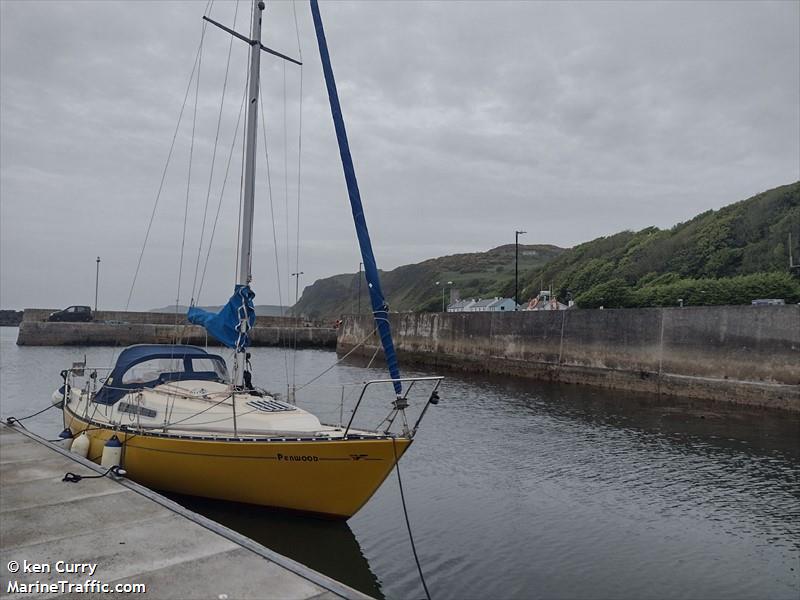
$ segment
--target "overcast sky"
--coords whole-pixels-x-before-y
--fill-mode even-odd
[[[663,227],[800,178],[800,2],[406,2],[321,3],[356,170],[379,266],[385,269],[446,254],[484,250],[514,241],[514,229],[526,229],[525,242],[568,246],[625,229]],[[0,308],[47,307],[94,303],[95,256],[102,256],[99,308],[124,308],[202,33],[206,2],[0,1],[0,269]],[[268,2],[262,40],[278,51],[303,58],[302,137],[299,126],[301,69],[263,54],[262,85],[280,274],[277,278],[263,139],[259,133],[254,279],[257,303],[292,302],[298,189],[298,139],[303,139],[300,166],[300,287],[319,278],[357,270],[359,259],[308,3]],[[143,309],[175,303],[181,269],[180,300],[187,303],[201,276],[195,274],[230,37],[209,25],[203,39],[196,117],[193,81],[130,308]],[[221,210],[199,303],[223,303],[230,293],[234,274],[241,144],[237,142],[224,195],[220,195],[244,84],[247,45],[234,40],[199,270],[203,270],[210,229],[221,197]],[[193,122],[194,143],[183,266],[180,260]],[[217,1],[210,16],[232,26],[236,4]],[[248,33],[249,3],[241,1],[235,29]]]

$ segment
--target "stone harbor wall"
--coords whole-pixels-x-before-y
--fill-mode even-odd
[[[743,306],[549,311],[501,313],[399,313],[390,315],[398,355],[404,360],[435,367],[504,374],[569,383],[583,384],[800,410],[800,305],[778,306]],[[370,317],[348,317],[339,330],[337,350],[347,352],[366,339],[356,352],[371,356],[379,342]]]
[[[0,310],[0,326],[9,326],[14,327],[19,326],[23,318],[23,311],[7,310]]]

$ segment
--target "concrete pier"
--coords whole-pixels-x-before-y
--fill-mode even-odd
[[[367,599],[363,594],[264,547],[250,539],[186,509],[151,490],[126,479],[114,480],[108,477],[71,483],[61,481],[66,471],[85,476],[105,472],[95,464],[74,455],[22,429],[0,424],[0,596],[7,598],[118,598],[125,597],[226,600],[260,598],[308,600]],[[113,593],[99,593],[99,585],[108,585]],[[145,585],[143,592],[131,585]]]
[[[143,343],[174,343],[178,338],[183,343],[195,345],[219,345],[202,327],[189,324],[184,315],[163,313],[102,311],[95,313],[93,322],[83,323],[59,322],[47,322],[47,317],[52,311],[45,309],[26,309],[19,329],[17,344],[23,346],[56,346],[71,345],[104,346],[125,346]],[[336,348],[336,329],[318,322],[309,322],[289,317],[257,317],[255,326],[250,333],[251,346],[297,347],[302,348]]]

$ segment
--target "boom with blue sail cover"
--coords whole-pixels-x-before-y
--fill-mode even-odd
[[[248,331],[254,326],[256,317],[253,302],[255,295],[248,285],[236,284],[234,293],[226,304],[217,314],[194,306],[190,307],[187,314],[189,322],[204,327],[212,337],[229,348],[233,348],[238,352],[244,352],[249,345]]]
[[[310,0],[311,8],[327,90],[353,216],[374,316],[390,375],[394,382],[394,390],[399,396],[402,392],[402,387],[399,381],[400,374],[388,317],[388,307],[381,288],[378,271],[368,231],[342,113],[326,40],[317,0]]]

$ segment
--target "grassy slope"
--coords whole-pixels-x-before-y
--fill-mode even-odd
[[[649,286],[671,285],[680,280],[714,281],[719,279],[763,273],[786,272],[788,263],[788,233],[792,231],[794,252],[797,257],[800,235],[800,181],[770,190],[715,211],[708,211],[666,230],[650,227],[637,232],[626,231],[579,245],[561,254],[557,259],[534,271],[527,280],[524,296],[534,294],[540,281],[553,282],[561,299],[570,295],[577,298],[604,284],[626,285],[635,290]]]
[[[391,310],[396,311],[423,310],[441,311],[441,287],[437,287],[435,282],[453,282],[452,287],[459,289],[462,297],[493,297],[509,287],[513,290],[514,268],[514,245],[510,244],[484,252],[452,255],[428,260],[420,263],[402,266],[390,271],[381,271],[381,282]],[[319,280],[305,289],[295,310],[313,317],[336,316],[357,311],[358,295],[358,274],[342,274]],[[558,256],[564,249],[549,245],[520,245],[520,282],[525,273],[539,267]],[[361,310],[365,313],[370,310],[367,289],[362,280]]]

